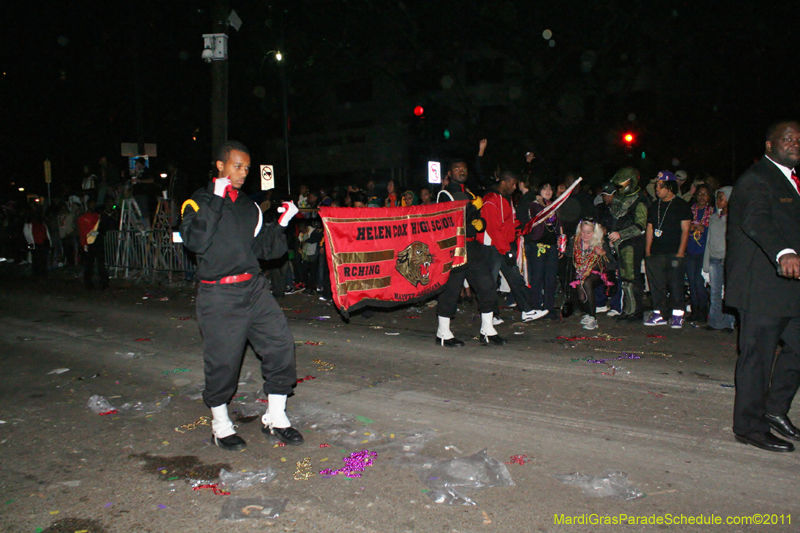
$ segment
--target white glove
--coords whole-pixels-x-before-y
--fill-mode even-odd
[[[284,203],[277,209],[278,213],[283,213],[279,218],[278,223],[283,227],[287,227],[290,221],[299,211],[299,210],[292,200]]]
[[[214,183],[214,194],[223,198],[225,197],[227,187],[231,185],[230,179],[226,177],[227,178],[217,178]]]
[[[710,275],[708,271],[703,270],[702,272],[701,270],[701,275],[706,284],[710,285]]]

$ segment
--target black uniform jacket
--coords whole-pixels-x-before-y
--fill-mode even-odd
[[[748,169],[737,181],[730,198],[727,235],[725,304],[747,312],[771,316],[794,317],[800,316],[800,281],[786,279],[777,275],[777,253],[790,247],[800,253],[800,197],[786,177],[774,163],[765,157]]]
[[[241,191],[234,203],[227,194],[223,199],[213,193],[214,187],[212,182],[206,189],[199,189],[182,206],[181,236],[187,249],[197,254],[198,267],[197,274],[199,279],[210,281],[218,280],[224,277],[246,273],[258,274],[260,270],[258,259],[268,260],[281,257],[288,250],[284,228],[275,223],[264,223],[260,207]]]

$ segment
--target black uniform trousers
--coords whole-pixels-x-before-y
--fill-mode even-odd
[[[456,314],[458,298],[464,286],[464,279],[468,281],[470,286],[475,292],[478,302],[480,313],[492,313],[497,305],[497,283],[491,276],[489,260],[487,255],[486,246],[476,241],[467,241],[466,245],[467,257],[467,266],[451,272],[443,290],[438,297],[437,316],[453,319]]]
[[[763,416],[766,412],[773,415],[786,415],[800,384],[800,317],[793,318],[768,316],[740,311],[740,327],[739,354],[737,362],[735,384],[734,419],[733,430],[735,434],[742,435],[769,431],[770,426]],[[781,340],[784,346],[776,357],[775,352]]]
[[[205,389],[203,393],[204,401],[209,408],[227,404],[236,392],[246,344],[248,341],[260,359],[265,394],[290,394],[297,381],[294,339],[289,329],[287,320],[270,291],[268,282],[264,276],[256,275],[248,281],[228,284],[200,284],[196,304],[198,322],[203,336],[204,350]]]

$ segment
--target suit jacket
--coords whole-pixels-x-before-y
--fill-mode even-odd
[[[800,253],[800,196],[777,166],[765,157],[752,166],[737,180],[730,198],[728,219],[726,264],[726,304],[746,312],[771,316],[800,317],[800,281],[783,278],[777,275],[777,253],[790,247]]]

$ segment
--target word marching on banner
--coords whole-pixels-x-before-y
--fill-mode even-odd
[[[319,211],[325,230],[325,250],[329,267],[334,303],[346,317],[353,311],[365,306],[389,306],[422,300],[436,293],[444,286],[452,269],[466,264],[465,231],[466,200],[439,204],[385,208],[359,208],[321,207]]]

